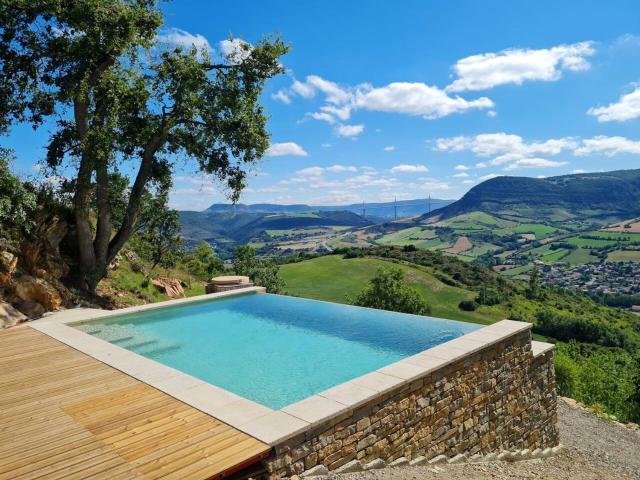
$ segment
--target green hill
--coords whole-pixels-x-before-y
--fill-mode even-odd
[[[435,218],[443,219],[466,213],[479,211],[489,213],[508,219],[528,219],[545,222],[584,221],[608,222],[617,219],[628,219],[640,214],[640,169],[569,175],[545,178],[514,177],[506,176],[497,177],[481,183],[470,190],[459,200],[428,215],[424,216],[420,219]]]
[[[339,255],[329,255],[301,262],[283,265],[280,270],[280,275],[286,283],[286,289],[289,294],[297,296],[341,303],[348,303],[348,297],[354,298],[375,274],[379,267],[391,264],[392,260],[368,257],[347,259]],[[432,268],[395,261],[405,273],[408,281],[426,298],[432,309],[432,316],[486,324],[506,318],[505,309],[493,307],[482,307],[472,313],[459,310],[458,305],[462,300],[473,300],[477,294],[468,289],[447,285],[435,276]]]
[[[352,212],[346,211],[313,211],[290,213],[239,212],[206,210],[201,212],[191,211],[180,211],[180,219],[182,234],[190,245],[205,241],[213,245],[221,257],[227,257],[237,245],[249,242],[264,232],[327,226],[344,227],[359,227],[370,225],[371,222]]]

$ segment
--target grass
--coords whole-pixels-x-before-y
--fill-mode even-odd
[[[494,307],[483,307],[473,312],[462,312],[458,307],[459,301],[475,299],[475,292],[446,285],[439,280],[425,267],[392,262],[375,258],[360,258],[348,259],[335,255],[329,255],[297,263],[282,265],[280,275],[286,283],[286,291],[291,295],[340,303],[348,303],[348,298],[354,298],[382,266],[397,265],[404,271],[408,282],[420,292],[431,306],[432,316],[486,324],[505,318],[506,314],[502,309]]]
[[[571,265],[579,265],[587,263],[598,262],[598,257],[592,255],[590,249],[578,248],[572,251],[562,260]]]
[[[488,243],[480,243],[478,244],[474,243],[474,247],[471,249],[461,253],[459,256],[465,256],[473,258],[476,258],[488,252],[494,251],[500,248],[496,245]]]
[[[292,229],[281,229],[279,230],[275,229],[273,230],[265,230],[266,233],[271,237],[276,237],[287,236],[293,233],[295,231]]]
[[[564,241],[582,248],[592,248],[605,247],[616,246],[620,242],[613,240],[599,239],[587,238],[583,238],[579,236],[576,236],[565,239]]]
[[[419,240],[432,239],[436,237],[434,230],[424,230],[419,227],[411,227],[384,235],[375,241],[382,245],[397,245],[397,242],[404,242],[408,240]]]
[[[124,258],[117,269],[109,272],[108,276],[100,283],[99,288],[103,295],[111,296],[115,302],[122,307],[131,306],[168,300],[170,298],[160,292],[143,273],[133,271],[128,261]],[[187,297],[205,294],[204,283],[196,279],[184,271],[173,269],[164,269],[159,267],[154,270],[154,276],[176,278],[188,286],[183,288]]]
[[[534,265],[528,264],[527,265],[523,265],[512,268],[501,272],[501,274],[505,276],[505,277],[512,278],[525,273],[532,269]]]
[[[514,227],[510,227],[498,229],[495,230],[495,233],[500,236],[507,236],[513,234],[519,234],[532,233],[536,235],[536,239],[541,239],[552,235],[558,232],[558,228],[542,224],[530,223],[523,223]]]
[[[607,257],[607,261],[618,262],[640,262],[640,250],[618,250],[609,253]]]
[[[511,222],[499,219],[483,212],[473,212],[465,214],[459,215],[443,221],[438,224],[440,226],[447,226],[457,231],[484,230],[503,227],[505,228],[511,226]]]

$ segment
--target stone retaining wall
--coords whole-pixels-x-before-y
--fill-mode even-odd
[[[475,455],[509,450],[546,448],[558,445],[559,439],[557,428],[555,381],[552,348],[533,354],[530,330],[526,329],[431,372],[397,387],[325,422],[274,446],[273,455],[263,462],[271,479],[292,476],[322,464],[332,471],[354,460],[367,463],[379,458],[389,463],[402,457],[410,460],[419,456],[429,459],[443,454],[450,458],[460,454]]]

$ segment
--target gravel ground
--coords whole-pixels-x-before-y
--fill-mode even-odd
[[[511,463],[503,462],[457,465],[388,468],[380,470],[340,476],[340,480],[418,480],[427,479],[458,480],[467,479],[480,480],[491,479],[496,480],[539,479],[578,480],[629,479],[640,480],[640,432],[630,430],[610,422],[602,420],[582,409],[570,406],[560,400],[559,405],[559,426],[564,450],[556,456],[548,459],[525,461]]]

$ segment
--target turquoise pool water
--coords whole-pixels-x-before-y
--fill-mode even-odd
[[[248,294],[230,298],[199,302],[118,317],[103,321],[98,320],[74,325],[78,329],[274,409],[278,409],[314,394],[479,328],[478,325],[448,320],[389,312],[284,296],[264,294]]]

